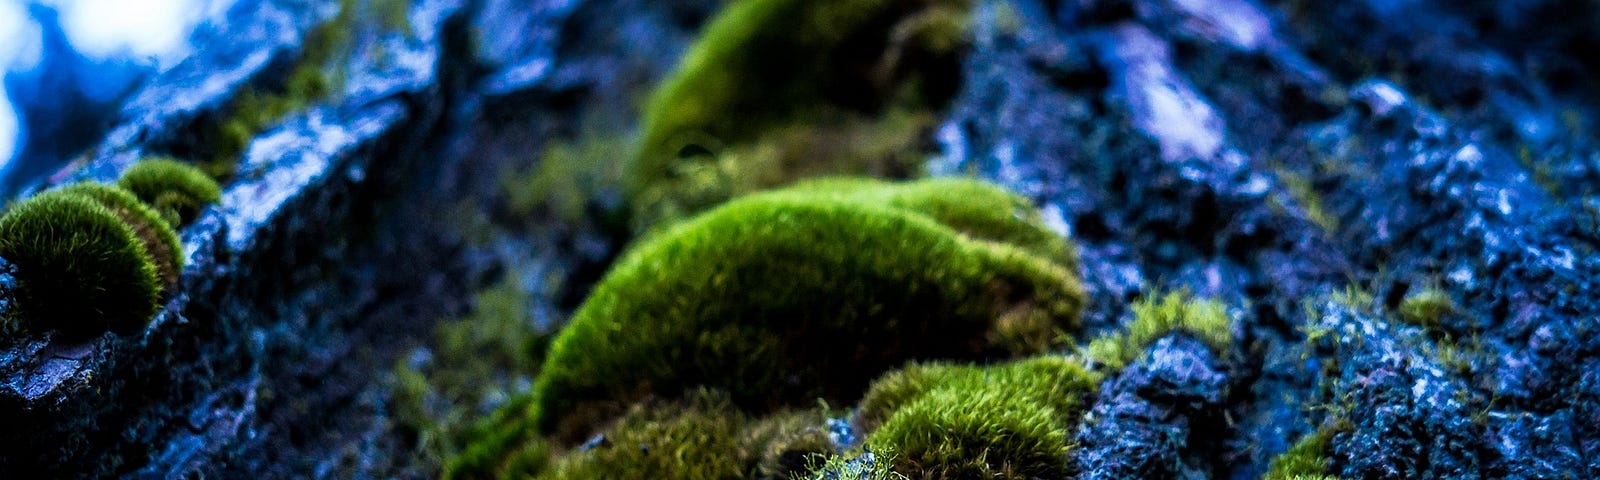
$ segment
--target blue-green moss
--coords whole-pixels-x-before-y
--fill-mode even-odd
[[[1184,332],[1200,340],[1220,355],[1227,353],[1232,339],[1232,328],[1225,306],[1213,300],[1196,300],[1181,291],[1156,297],[1148,297],[1132,304],[1133,321],[1121,332],[1102,335],[1091,342],[1084,353],[1098,364],[1115,370],[1120,369],[1137,359],[1150,344],[1173,332]]]
[[[1045,356],[992,366],[937,364],[913,365],[879,379],[862,401],[857,422],[870,431],[865,444],[870,451],[895,451],[894,470],[911,478],[932,479],[995,478],[1000,479],[1065,478],[1070,434],[1084,412],[1087,400],[1097,389],[1100,377],[1071,358]]]
[[[878,201],[901,188],[916,191],[924,185],[862,184],[857,192],[781,191],[744,197],[642,241],[617,262],[555,340],[534,391],[535,404],[528,414],[540,431],[571,441],[606,417],[649,394],[672,395],[700,385],[728,390],[739,407],[756,412],[817,398],[848,401],[858,396],[872,377],[911,358],[978,358],[1037,352],[1076,326],[1084,295],[1074,275],[1058,264],[1020,247],[966,235],[922,212],[939,210],[930,203],[910,202],[911,208]],[[987,207],[1012,212],[1011,202]]]
[[[127,331],[143,325],[156,311],[162,288],[161,276],[139,233],[125,222],[125,217],[93,198],[57,189],[42,193],[16,204],[0,218],[0,254],[15,265],[17,270],[17,306],[28,331],[56,330],[73,337],[94,335],[108,330]]]
[[[221,190],[216,181],[194,166],[168,158],[146,158],[129,168],[118,181],[118,185],[132,193],[143,202],[155,209],[172,228],[180,228],[193,220],[204,206],[217,202],[221,195]]]
[[[872,0],[862,1],[752,0],[733,3],[713,19],[673,72],[652,95],[644,112],[641,141],[627,174],[627,189],[638,231],[694,214],[735,196],[811,176],[837,174],[912,175],[919,169],[922,139],[935,120],[934,111],[952,91],[958,75],[958,53],[966,41],[969,0]]]

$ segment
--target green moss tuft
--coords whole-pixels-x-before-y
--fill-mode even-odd
[[[1329,464],[1327,456],[1331,449],[1331,442],[1335,429],[1326,427],[1317,430],[1303,437],[1287,451],[1273,459],[1264,480],[1336,480],[1334,476],[1328,474]]]
[[[139,233],[125,222],[128,212],[118,213],[90,196],[58,189],[42,193],[17,204],[0,217],[0,253],[17,267],[17,306],[28,329],[34,331],[54,329],[70,336],[90,336],[107,330],[128,331],[144,324],[156,311],[162,287],[160,273]]]
[[[969,0],[753,0],[733,3],[712,20],[669,78],[654,92],[643,115],[642,138],[628,173],[627,188],[637,231],[694,214],[737,195],[785,184],[798,178],[829,174],[871,174],[904,177],[917,171],[926,131],[938,120],[933,113],[951,93],[959,71],[959,53],[967,41]]]
[[[1456,310],[1456,306],[1449,294],[1437,288],[1428,288],[1404,298],[1398,307],[1397,312],[1399,319],[1407,323],[1427,328],[1437,327],[1445,316],[1453,314]]]
[[[183,266],[183,250],[176,232],[157,212],[138,200],[134,195],[121,187],[97,183],[79,183],[60,188],[63,193],[82,196],[94,200],[109,209],[133,230],[144,246],[147,253],[155,265],[164,290],[175,287]]]
[[[761,420],[753,420],[741,413],[720,393],[697,391],[678,403],[650,406],[636,405],[603,434],[603,440],[589,448],[577,448],[559,457],[537,478],[554,480],[659,478],[665,479],[789,479],[792,475],[805,473],[803,464],[791,468],[790,459],[832,452],[821,429],[821,416],[813,412],[787,412]]]
[[[905,209],[925,215],[953,229],[977,239],[1013,245],[1050,261],[1073,273],[1079,269],[1076,250],[1066,238],[1047,227],[1039,212],[1029,200],[996,185],[964,178],[936,178],[896,184],[861,177],[826,177],[803,181],[775,193],[788,193],[803,197],[832,199]]]
[[[130,167],[118,181],[118,185],[126,189],[161,214],[172,228],[180,228],[193,220],[204,206],[219,201],[222,191],[215,181],[196,167],[168,158],[147,158]]]
[[[1226,353],[1232,340],[1232,330],[1226,308],[1215,300],[1192,300],[1187,293],[1177,292],[1157,297],[1148,297],[1132,304],[1134,319],[1123,332],[1103,335],[1092,341],[1086,349],[1086,355],[1097,363],[1113,369],[1120,369],[1137,359],[1150,344],[1171,333],[1180,331],[1192,335],[1205,343],[1220,355]]]
[[[857,397],[874,376],[912,358],[978,358],[1036,352],[1076,326],[1085,295],[1072,272],[1023,248],[967,236],[915,209],[878,204],[873,198],[894,197],[894,190],[918,191],[924,184],[878,184],[884,192],[829,193],[782,191],[745,197],[640,242],[614,266],[554,342],[534,391],[535,407],[526,415],[535,419],[540,431],[570,442],[585,435],[585,429],[648,394],[673,395],[698,386],[726,389],[742,409],[764,411],[815,398],[848,401]],[[995,332],[1034,332],[1030,339],[1008,339]],[[1010,212],[1014,206],[1008,202],[987,207]]]
[[[993,478],[1010,479],[1061,478],[1067,475],[1066,457],[1071,431],[1082,414],[1087,397],[1096,391],[1100,377],[1068,358],[1048,356],[988,367],[942,364],[912,365],[877,382],[862,403],[858,419],[865,429],[872,429],[865,443],[870,451],[895,451],[894,470],[914,478],[933,479]]]
[[[812,457],[814,466],[807,475],[790,477],[799,480],[911,480],[904,475],[893,471],[891,467],[894,457],[893,452],[862,452],[858,455],[834,455],[822,457]]]

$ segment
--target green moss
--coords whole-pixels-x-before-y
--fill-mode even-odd
[[[131,193],[121,187],[97,183],[79,183],[60,188],[63,194],[77,195],[94,200],[110,210],[132,229],[143,245],[147,254],[156,267],[163,289],[169,289],[175,286],[183,265],[183,251],[177,235],[159,214],[140,201]]]
[[[853,400],[874,376],[907,360],[919,358],[978,358],[1036,352],[1075,327],[1085,294],[1070,271],[1023,248],[964,235],[916,209],[858,199],[893,193],[822,194],[781,191],[742,198],[642,241],[617,262],[555,341],[534,390],[535,406],[528,414],[542,431],[568,442],[584,436],[587,428],[648,394],[671,395],[699,386],[727,389],[740,407],[752,411],[771,410],[798,400]],[[1035,338],[1009,339],[995,332],[1034,332]],[[882,184],[884,190],[921,187]],[[989,207],[1011,212],[1010,202]]]
[[[1226,308],[1215,300],[1193,300],[1187,293],[1177,292],[1157,297],[1148,297],[1132,304],[1133,320],[1124,331],[1100,336],[1091,342],[1086,349],[1086,355],[1097,363],[1113,369],[1120,369],[1136,360],[1150,344],[1171,333],[1183,332],[1191,335],[1205,343],[1220,355],[1227,353],[1232,337],[1232,330]]]
[[[797,410],[778,413],[753,421],[744,434],[744,443],[763,447],[757,460],[755,472],[759,478],[787,479],[808,474],[812,469],[812,459],[821,456],[828,456],[834,453],[833,445],[825,428],[826,417],[816,410]]]
[[[548,145],[533,168],[525,173],[513,173],[500,176],[500,186],[511,214],[518,217],[543,216],[557,219],[569,224],[579,224],[588,214],[589,202],[604,191],[620,189],[621,165],[628,152],[626,141],[620,137],[594,137],[590,136],[574,141],[558,141]]]
[[[0,253],[17,267],[17,305],[28,331],[55,330],[71,336],[89,336],[108,330],[127,331],[143,325],[156,311],[161,291],[161,278],[144,242],[118,213],[92,198],[57,189],[45,192],[16,204],[0,218]]]
[[[877,382],[862,403],[859,420],[865,428],[873,428],[865,443],[870,451],[895,451],[894,470],[912,478],[935,479],[993,478],[1009,479],[1060,478],[1067,476],[1066,457],[1071,431],[1082,415],[1087,397],[1096,391],[1100,377],[1068,358],[1047,356],[987,367],[943,364],[912,365]]]
[[[693,214],[737,195],[820,174],[912,174],[920,163],[921,142],[958,75],[958,53],[966,42],[970,0],[753,0],[733,3],[713,19],[670,76],[655,90],[644,112],[641,142],[628,173],[627,189],[638,231]]]
[[[591,448],[578,448],[559,456],[548,470],[536,477],[543,479],[623,479],[646,478],[669,479],[785,479],[805,472],[790,470],[786,457],[798,458],[831,451],[820,428],[821,416],[805,412],[784,413],[762,420],[753,420],[741,413],[721,394],[699,391],[679,402],[665,405],[635,406],[604,433],[603,441]]]
[[[1273,459],[1264,480],[1336,480],[1334,476],[1328,474],[1329,464],[1327,456],[1331,449],[1331,441],[1336,429],[1324,427],[1303,437],[1287,451]]]
[[[803,181],[776,193],[788,192],[797,196],[825,198],[901,208],[926,215],[945,225],[974,238],[1016,246],[1042,258],[1049,259],[1065,270],[1076,272],[1079,268],[1076,250],[1067,239],[1046,226],[1039,212],[1029,200],[993,184],[961,178],[936,178],[896,184],[860,177],[831,177]]]
[[[1306,218],[1327,232],[1333,232],[1338,231],[1339,221],[1337,217],[1331,214],[1324,208],[1322,195],[1314,187],[1310,179],[1303,175],[1295,174],[1284,169],[1278,169],[1279,177],[1290,195],[1304,211]]]
[[[1429,288],[1405,297],[1397,308],[1398,318],[1407,323],[1427,328],[1437,327],[1443,317],[1452,314],[1456,311],[1455,303],[1447,293],[1437,288]]]
[[[518,393],[517,386],[531,381],[543,356],[549,338],[535,329],[531,316],[532,298],[517,282],[507,280],[478,292],[473,303],[474,309],[469,315],[437,324],[425,361],[403,358],[397,364],[393,399],[396,420],[416,433],[418,455],[436,463],[461,455],[463,446],[474,438],[474,421],[487,415],[507,399]]]
[[[147,158],[130,167],[118,181],[118,185],[132,193],[139,199],[159,212],[172,228],[179,228],[193,220],[204,206],[220,201],[221,189],[215,181],[196,167],[168,158]]]
[[[806,480],[911,480],[904,475],[893,471],[891,467],[894,457],[893,452],[861,452],[857,454],[835,455],[821,457],[813,457],[813,465],[809,474],[790,478]]]

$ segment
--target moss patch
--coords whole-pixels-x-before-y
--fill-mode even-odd
[[[529,475],[542,479],[620,479],[643,478],[678,479],[788,479],[808,472],[804,458],[832,453],[832,447],[822,429],[823,417],[816,411],[789,411],[759,419],[747,416],[732,406],[724,394],[697,390],[678,402],[634,406],[612,426],[586,444],[556,456],[540,442],[533,442],[512,456],[495,475],[500,477]]]
[[[1329,464],[1327,456],[1331,449],[1331,442],[1335,429],[1325,427],[1317,430],[1303,437],[1287,451],[1274,458],[1267,473],[1263,476],[1263,480],[1337,480],[1334,476],[1328,474]]]
[[[17,305],[28,331],[56,330],[73,337],[89,336],[109,330],[128,331],[144,324],[156,311],[162,287],[162,279],[157,266],[139,232],[125,222],[125,217],[94,198],[58,189],[45,192],[18,203],[0,217],[0,253],[17,267]]]
[[[921,162],[922,140],[959,76],[959,53],[966,42],[970,0],[752,0],[733,3],[713,19],[674,71],[653,94],[644,113],[641,141],[628,173],[627,185],[637,232],[687,216],[743,193],[819,174],[874,174],[901,177],[914,173]]]
[[[1456,306],[1449,294],[1437,288],[1428,288],[1407,296],[1401,302],[1396,312],[1399,319],[1409,324],[1429,328],[1434,328],[1440,325],[1441,320],[1447,315],[1453,314],[1456,310]]]
[[[535,407],[528,413],[540,430],[568,442],[581,437],[589,426],[649,394],[671,395],[699,386],[726,389],[741,408],[756,412],[817,398],[848,401],[858,396],[872,377],[907,360],[922,358],[980,358],[1035,352],[1075,327],[1085,298],[1075,277],[1059,265],[1016,246],[970,237],[916,209],[856,199],[892,193],[819,194],[781,191],[742,198],[641,242],[614,266],[555,341],[534,391]],[[995,331],[1031,332],[1038,337],[994,343]],[[879,189],[917,188],[880,184]],[[1010,211],[1011,203],[987,207]]]
[[[202,171],[195,167],[173,159],[157,157],[143,159],[128,169],[118,181],[118,185],[130,192],[157,211],[172,228],[177,229],[193,221],[203,207],[220,200],[221,192],[220,186]]]
[[[411,358],[402,358],[398,363],[393,397],[397,420],[416,433],[418,454],[437,463],[459,455],[464,444],[472,438],[474,422],[519,393],[517,385],[530,383],[547,346],[548,336],[535,330],[531,316],[531,297],[516,282],[507,280],[480,291],[474,301],[474,309],[470,314],[436,325],[431,349],[416,351]]]
[[[1061,478],[1067,475],[1066,458],[1071,430],[1084,412],[1087,397],[1096,391],[1100,377],[1069,358],[1048,356],[987,367],[943,364],[914,365],[878,380],[862,403],[858,422],[872,430],[865,442],[870,451],[895,451],[894,470],[912,478],[937,479],[994,478],[1008,479]]]
[[[1227,354],[1232,338],[1232,328],[1225,307],[1217,301],[1191,299],[1187,293],[1178,292],[1155,297],[1148,297],[1132,304],[1133,320],[1124,331],[1100,336],[1091,342],[1084,353],[1097,363],[1115,370],[1120,369],[1133,362],[1152,343],[1173,332],[1185,332],[1202,341],[1220,355]]]

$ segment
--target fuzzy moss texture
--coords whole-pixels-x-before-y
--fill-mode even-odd
[[[175,283],[177,273],[181,268],[181,251],[175,233],[157,214],[126,191],[106,184],[77,184],[40,193],[11,207],[0,219],[0,255],[16,264],[18,280],[17,303],[24,330],[32,332],[55,330],[68,337],[83,338],[109,330],[123,332],[137,329],[155,313],[163,291]]]
[[[826,179],[741,198],[639,241],[611,270],[554,341],[531,395],[509,407],[451,466],[453,476],[494,476],[518,465],[538,465],[525,453],[570,447],[647,398],[677,398],[704,388],[725,393],[730,410],[758,414],[786,411],[822,399],[845,404],[855,402],[876,376],[915,359],[984,359],[1038,354],[1056,346],[1075,327],[1086,298],[1072,270],[1077,266],[1070,246],[1045,227],[1025,201],[996,187],[967,180],[944,179],[899,184],[859,179]],[[974,393],[1002,410],[1038,399],[1028,395]],[[944,455],[981,448],[964,445],[924,449],[911,442],[906,457],[929,463],[925,450]],[[1025,417],[1003,418],[1019,422],[1074,415],[1054,405],[1031,407]],[[1061,431],[1039,426],[1051,459],[1065,446]],[[922,409],[970,393],[935,389]],[[1085,379],[1069,373],[1039,379]],[[1033,370],[1018,366],[994,375]],[[966,193],[959,200],[939,193]],[[919,426],[903,427],[914,438]]]
[[[819,397],[847,401],[854,398],[876,374],[915,358],[971,358],[1037,352],[1074,327],[1085,299],[1070,267],[1016,246],[965,234],[937,220],[938,202],[915,202],[920,185],[876,184],[872,193],[859,184],[825,193],[788,190],[744,197],[643,241],[617,262],[554,342],[533,394],[537,401],[531,414],[540,430],[568,440],[586,435],[580,426],[619,410],[649,392],[668,395],[701,385],[729,390],[736,405],[757,412]],[[1019,221],[971,229],[1006,232],[1043,227]],[[1011,212],[1013,197],[986,207]],[[902,204],[879,202],[874,197],[902,197]]]
[[[1135,360],[1153,342],[1171,333],[1191,334],[1224,355],[1233,345],[1230,317],[1220,303],[1175,293],[1138,302],[1129,327],[1082,347],[1073,341],[1086,300],[1075,250],[1028,201],[999,187],[962,178],[899,182],[834,176],[916,177],[925,153],[928,132],[959,76],[959,59],[966,45],[970,0],[751,0],[728,3],[646,104],[639,139],[620,173],[636,239],[553,339],[529,391],[464,430],[460,449],[445,462],[445,478],[893,479],[1056,478],[1068,475],[1071,439],[1102,379]],[[846,419],[862,441],[824,436],[824,418]],[[541,166],[541,174],[578,180],[556,185],[593,183],[565,163]],[[547,205],[513,196],[510,203],[579,216],[584,204]],[[545,159],[584,158],[607,149],[598,144]],[[825,405],[859,405],[849,413],[831,412]]]
[[[144,159],[128,169],[119,180],[117,184],[157,211],[172,228],[180,228],[194,220],[202,208],[219,200],[222,192],[217,182],[197,168],[170,158],[155,157]]]
[[[925,131],[933,125],[936,111],[953,92],[959,69],[959,55],[967,42],[969,0],[752,0],[732,3],[710,23],[676,69],[651,96],[644,113],[641,140],[625,179],[637,232],[681,219],[738,195],[785,184],[793,179],[834,174],[867,174],[883,177],[908,177],[920,169]]]
[[[146,159],[132,166],[115,185],[89,182],[67,185],[35,195],[11,207],[0,219],[0,255],[17,265],[19,325],[7,325],[8,330],[28,333],[55,330],[70,338],[88,337],[110,330],[124,333],[139,328],[155,313],[162,295],[176,286],[183,267],[184,251],[175,231],[205,205],[221,197],[218,185],[194,167],[169,159]]]

